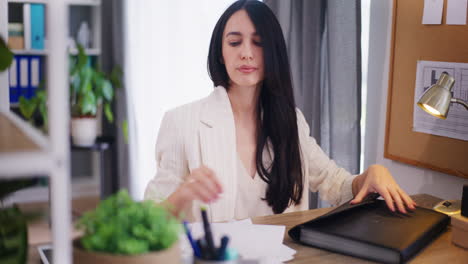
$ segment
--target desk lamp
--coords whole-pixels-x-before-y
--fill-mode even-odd
[[[417,103],[418,106],[428,113],[438,118],[442,119],[446,119],[450,107],[450,103],[458,103],[464,106],[468,111],[468,103],[460,99],[452,97],[452,89],[455,82],[454,78],[447,73],[448,72],[443,72],[437,82],[428,89],[421,97]],[[434,210],[450,215],[460,213],[461,203],[459,200],[447,200],[441,202],[434,206]]]
[[[422,95],[417,104],[425,111],[430,114],[438,118],[446,119],[449,109],[451,103],[458,103],[464,106],[468,111],[468,103],[460,99],[452,97],[452,89],[455,82],[454,78],[447,73],[443,72],[437,82],[437,83],[432,86]]]

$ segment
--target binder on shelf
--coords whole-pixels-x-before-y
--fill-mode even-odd
[[[24,49],[26,50],[30,50],[31,48],[31,4],[28,3],[24,3],[23,6],[23,22],[24,42]]]
[[[30,88],[29,85],[29,61],[27,56],[19,56],[18,60],[19,62],[19,96],[24,96],[24,97],[29,99],[29,96],[28,96]]]
[[[29,60],[30,72],[29,86],[28,97],[30,98],[35,96],[38,88],[39,88],[41,77],[41,57],[39,56],[30,56]]]
[[[29,99],[35,96],[36,92],[40,85],[42,73],[42,56],[19,55],[15,55],[12,65],[9,70],[10,92],[10,103],[18,103],[20,97],[22,96]]]
[[[11,65],[9,69],[9,91],[10,103],[17,103],[19,99],[19,89],[18,84],[19,68],[18,70],[19,64],[17,63],[17,59],[15,56],[14,58]]]
[[[30,4],[30,21],[31,39],[30,37],[31,45],[31,49],[35,49],[42,50],[44,49],[44,38],[45,34],[44,33],[45,21],[44,4]]]

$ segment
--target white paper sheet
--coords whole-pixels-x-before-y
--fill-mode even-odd
[[[467,19],[467,5],[468,1],[466,0],[448,0],[447,5],[447,9],[446,24],[451,25],[466,25]]]
[[[285,226],[267,225],[253,225],[249,218],[248,220],[237,221],[226,223],[212,223],[211,225],[213,236],[216,246],[218,246],[220,240],[223,235],[226,235],[230,238],[228,246],[237,250],[240,255],[243,259],[248,259],[257,260],[260,264],[273,263],[281,263],[293,259],[294,255],[296,251],[284,245],[283,242]],[[192,223],[190,227],[192,235],[195,240],[202,237],[204,234],[203,225],[200,223]],[[187,256],[194,254],[187,239],[182,239],[182,247],[183,255]]]
[[[417,66],[417,71],[415,92],[413,120],[413,131],[453,138],[464,140],[468,141],[468,111],[460,104],[451,103],[447,118],[445,120],[434,117],[424,111],[417,105],[417,101],[426,90],[437,81],[440,75],[444,71],[455,78],[453,90],[453,97],[468,101],[468,63],[457,63],[429,61],[418,61]]]
[[[424,3],[424,8],[423,15],[422,24],[441,24],[442,20],[443,4],[443,0],[425,0]]]

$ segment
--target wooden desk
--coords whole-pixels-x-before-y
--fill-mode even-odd
[[[289,229],[298,224],[308,221],[328,212],[334,208],[322,208],[313,210],[276,215],[252,218],[252,223],[257,224],[286,225],[286,231],[284,240],[284,244],[292,248],[297,251],[295,258],[287,263],[375,263],[370,261],[334,253],[328,251],[306,246],[293,242],[287,233]],[[413,258],[409,263],[414,264],[426,264],[437,263],[450,264],[455,263],[464,264],[468,264],[468,250],[458,247],[451,243],[451,227],[449,226],[446,232],[445,232]],[[442,199],[428,195],[422,194],[420,195],[413,195],[412,197],[420,207],[430,208]]]
[[[413,264],[439,263],[446,264],[468,264],[468,251],[451,244],[451,229],[449,225],[448,230],[441,235],[433,242],[424,249],[414,258],[408,263]],[[284,240],[284,244],[292,248],[297,251],[295,258],[287,263],[374,263],[374,262],[352,257],[298,244],[292,241],[286,231]],[[287,230],[296,225],[308,221],[329,211],[334,208],[324,208],[313,210],[261,217],[252,218],[253,223],[258,224],[285,225]],[[82,213],[94,208],[99,199],[95,196],[94,198],[82,199],[73,202],[73,211],[77,213]],[[417,202],[419,206],[430,208],[442,199],[423,194],[421,195],[413,195],[412,198]],[[28,264],[39,264],[40,262],[36,247],[30,246]],[[39,206],[34,203],[34,207]]]

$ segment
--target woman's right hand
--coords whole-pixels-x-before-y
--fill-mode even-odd
[[[167,202],[169,202],[174,214],[177,216],[194,200],[199,200],[206,203],[210,203],[218,199],[223,190],[221,184],[212,170],[202,165],[202,166],[192,171],[184,183],[183,183],[167,198]]]

